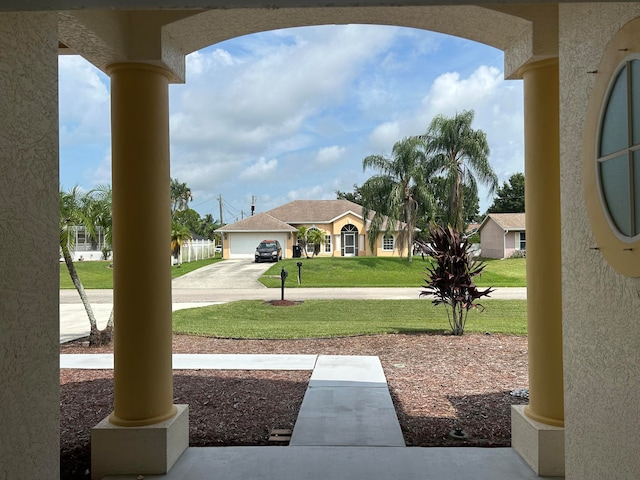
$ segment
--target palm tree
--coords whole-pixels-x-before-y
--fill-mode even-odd
[[[297,230],[297,240],[298,244],[300,247],[305,253],[306,258],[308,258],[308,254],[306,248],[308,242],[307,237],[309,230],[306,226],[300,226]]]
[[[413,136],[404,138],[394,144],[391,159],[381,155],[370,155],[363,160],[363,169],[372,168],[379,170],[380,174],[371,177],[360,188],[363,207],[363,216],[367,220],[372,212],[369,229],[369,244],[373,251],[380,232],[390,233],[396,228],[400,229],[398,243],[401,256],[404,248],[408,249],[408,262],[412,261],[414,231],[419,216],[431,208],[432,197],[424,181],[424,165],[426,158],[422,138]]]
[[[307,230],[307,242],[313,246],[313,256],[319,255],[321,245],[325,243],[325,233],[317,228],[311,228]]]
[[[464,185],[476,190],[478,181],[489,187],[489,194],[493,194],[498,184],[497,177],[488,161],[489,149],[485,133],[481,130],[475,130],[471,128],[475,113],[471,110],[466,110],[449,119],[441,114],[433,119],[426,133],[423,137],[428,158],[426,164],[426,174],[428,178],[435,175],[444,175],[450,187],[449,214],[451,226],[460,233],[463,229]]]
[[[104,245],[102,250],[103,260],[108,260],[112,250],[112,190],[111,185],[105,184],[101,184],[92,189],[88,194],[91,200],[89,204],[91,223],[89,233],[96,238],[98,233],[97,228],[100,227],[103,231]]]
[[[180,181],[172,178],[170,183],[171,199],[171,216],[173,220],[176,211],[187,210],[189,201],[193,201],[193,197],[189,188],[186,183]]]
[[[77,227],[84,227],[86,232],[90,235],[95,234],[95,227],[91,213],[94,209],[93,200],[89,194],[83,194],[77,185],[67,192],[60,190],[59,194],[60,200],[60,250],[63,257],[73,283],[78,292],[88,317],[90,325],[89,346],[96,346],[109,344],[112,340],[113,332],[113,311],[104,330],[100,331],[97,326],[96,318],[74,265],[72,255],[75,248],[75,232]]]
[[[185,226],[174,221],[171,228],[171,252],[174,257],[179,265],[181,264],[181,249],[184,242],[192,239],[192,234],[189,229]]]
[[[215,238],[219,238],[219,234],[214,231],[221,226],[216,222],[211,214],[207,214],[203,217],[202,217],[199,223],[197,233],[202,236],[212,240]]]

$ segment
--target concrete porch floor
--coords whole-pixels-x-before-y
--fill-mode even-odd
[[[539,478],[524,462],[515,451],[509,448],[453,448],[383,447],[315,447],[276,446],[272,447],[192,447],[187,449],[167,475],[118,475],[104,477],[110,480],[164,479],[169,480],[208,480],[213,479],[236,480],[265,480],[284,479],[307,480],[419,480],[522,480]]]

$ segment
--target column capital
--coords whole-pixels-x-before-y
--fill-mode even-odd
[[[185,83],[185,54],[180,44],[168,33],[167,26],[176,21],[195,14],[193,11],[124,11],[102,10],[78,10],[59,13],[59,41],[72,51],[82,56],[98,68],[106,72],[107,65],[129,62],[154,65],[167,71],[170,83]]]
[[[519,68],[517,74],[521,78],[529,71],[542,68],[555,67],[559,66],[559,57],[552,57],[548,58],[534,60],[525,64]]]
[[[117,62],[105,66],[104,69],[108,76],[112,76],[113,73],[124,70],[146,70],[160,74],[166,77],[170,81],[174,73],[163,67],[152,64],[139,62]]]

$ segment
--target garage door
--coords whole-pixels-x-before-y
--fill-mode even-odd
[[[280,233],[228,233],[228,239],[230,251],[230,258],[234,259],[243,258],[254,258],[255,249],[262,240],[267,239],[279,240],[283,250],[283,258],[286,258],[287,254],[286,249],[286,234]]]

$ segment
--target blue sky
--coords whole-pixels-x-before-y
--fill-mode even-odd
[[[347,25],[289,29],[244,36],[208,47],[187,57],[187,83],[170,86],[171,176],[189,184],[194,196],[192,207],[202,215],[209,213],[219,219],[218,195],[223,195],[223,221],[229,223],[249,213],[252,196],[258,213],[296,199],[333,199],[337,190],[350,191],[376,172],[362,170],[362,158],[372,154],[390,155],[393,144],[405,136],[424,133],[435,114],[453,115],[464,109],[475,109],[474,127],[486,131],[491,150],[490,161],[502,184],[513,173],[523,171],[523,107],[521,82],[503,80],[503,52],[481,44],[422,30],[383,26]],[[77,184],[87,190],[98,184],[111,183],[109,91],[109,78],[77,56],[60,56],[60,183],[66,190]],[[492,202],[482,190],[480,196],[482,212]]]

